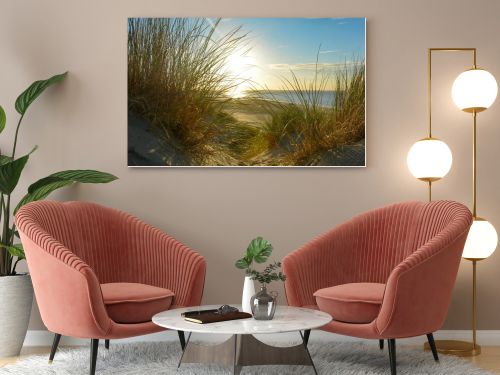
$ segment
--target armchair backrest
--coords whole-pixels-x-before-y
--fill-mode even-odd
[[[124,230],[126,222],[135,219],[129,215],[120,211],[88,202],[59,202],[46,200],[30,206],[29,214],[31,219],[38,227],[60,243],[88,265],[94,272],[101,283],[114,282],[127,279],[121,273],[129,273],[126,262],[131,261],[127,254],[130,249],[130,242]]]
[[[423,202],[410,201],[395,204],[365,212],[351,219],[350,223],[353,227],[354,232],[350,246],[351,256],[349,260],[352,280],[341,282],[370,282],[385,283],[394,268],[414,252],[462,216],[458,215],[462,210],[463,206],[451,201],[443,201]]]
[[[408,241],[415,229],[422,206],[420,202],[404,202],[376,209],[357,215],[345,224],[350,227],[350,239],[344,244],[348,246],[344,249],[350,253],[344,258],[343,265],[347,272],[343,272],[344,278],[337,283],[360,282],[370,282],[385,283],[392,269],[410,254],[413,250]]]
[[[344,223],[317,237],[296,251],[283,258],[283,268],[288,277],[285,286],[288,303],[294,306],[303,306],[316,304],[313,293],[319,289],[347,283],[365,282],[386,283],[394,269],[406,259],[444,232],[449,236],[449,241],[456,240],[471,225],[471,212],[460,203],[450,201],[418,202],[411,201],[399,203],[365,212],[356,216]],[[456,274],[458,263],[454,261],[452,271]],[[453,255],[459,263],[460,256]],[[437,252],[441,247],[432,247]]]

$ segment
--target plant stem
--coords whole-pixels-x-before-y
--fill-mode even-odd
[[[7,202],[4,206],[4,211],[3,231],[1,240],[2,244],[9,246],[10,244],[9,232],[10,222],[10,194],[7,197]],[[5,272],[10,275],[10,268],[12,260],[12,256],[6,250],[5,267]]]
[[[10,232],[9,244],[12,246],[14,244],[15,234],[16,225],[14,221],[12,224],[12,226]],[[17,272],[15,272],[17,264],[21,259],[18,257],[11,269],[11,272],[13,275]]]
[[[17,145],[18,135],[19,130],[24,116],[24,113],[20,118],[17,125],[16,129],[14,142],[12,154],[12,158],[14,158]]]
[[[11,196],[9,193],[5,203],[5,198],[3,193],[1,199],[1,205],[3,216],[3,231],[2,236],[0,240],[1,243],[8,246],[12,245],[12,239],[10,231],[10,222],[11,200]],[[3,258],[2,266],[0,270],[0,275],[7,275],[11,274],[13,270],[11,267],[13,257],[4,247],[1,251]],[[17,146],[18,137],[21,124],[24,117],[24,113],[20,117],[16,128],[12,153],[12,159],[14,159]],[[14,270],[17,263],[17,261],[14,266]]]
[[[6,269],[5,271],[6,264],[6,260],[7,252],[4,248],[0,249],[0,277],[2,276],[6,276],[7,274]]]
[[[17,265],[21,259],[18,258],[12,267],[11,272],[12,275],[15,275],[16,273],[16,269]]]
[[[3,276],[8,274],[7,263],[7,258],[9,254],[8,253],[6,249],[2,247],[0,250],[0,276]],[[2,216],[6,216],[4,215],[5,209],[5,205],[4,194],[1,194],[0,203],[0,221]],[[0,238],[0,243],[2,243],[3,238]]]

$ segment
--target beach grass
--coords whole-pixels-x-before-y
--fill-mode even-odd
[[[264,123],[261,133],[256,136],[254,140],[260,149],[267,148],[272,155],[273,162],[282,165],[310,165],[324,153],[339,146],[352,144],[361,140],[365,137],[365,79],[364,64],[357,62],[347,64],[333,73],[329,72],[320,72],[317,66],[314,79],[307,81],[301,80],[291,71],[291,79],[283,78],[282,83],[284,89],[281,93],[289,98],[285,101],[274,100],[262,101],[264,107],[269,115],[269,119]],[[322,99],[322,95],[332,84],[335,88],[332,103],[325,105]],[[273,91],[268,89],[266,97],[273,97]],[[253,93],[257,97],[262,94],[262,90]],[[266,147],[262,145],[263,138],[267,143]]]
[[[217,142],[224,136],[220,133],[231,127],[231,123],[238,122],[224,111],[224,107],[229,98],[228,93],[241,82],[224,69],[227,59],[236,51],[246,48],[246,35],[238,27],[224,33],[218,32],[219,19],[213,22],[202,18],[187,19],[183,18],[131,18],[128,23],[128,106],[130,111],[145,119],[167,142],[174,141],[182,146],[184,152],[195,165],[224,165],[228,163],[234,163],[224,144]]]

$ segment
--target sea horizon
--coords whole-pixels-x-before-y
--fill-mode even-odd
[[[297,92],[289,90],[253,90],[249,95],[242,97],[243,99],[255,95],[261,99],[280,102],[280,103],[293,104],[302,104],[303,101],[301,96]],[[312,100],[312,95],[319,95],[319,102],[320,106],[325,107],[331,107],[334,102],[336,92],[333,90],[325,90],[321,91],[317,91],[312,94],[305,94],[306,98]]]

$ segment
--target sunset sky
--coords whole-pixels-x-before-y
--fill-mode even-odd
[[[222,20],[218,28],[222,34],[241,25],[243,32],[248,32],[250,52],[240,51],[229,58],[228,69],[246,79],[251,80],[262,86],[266,85],[271,89],[275,90],[283,88],[279,77],[290,77],[290,69],[301,79],[311,79],[314,75],[317,55],[319,58],[319,68],[333,71],[339,66],[344,66],[345,62],[364,61],[365,57],[365,18],[323,18],[319,19],[299,18],[227,18]]]

